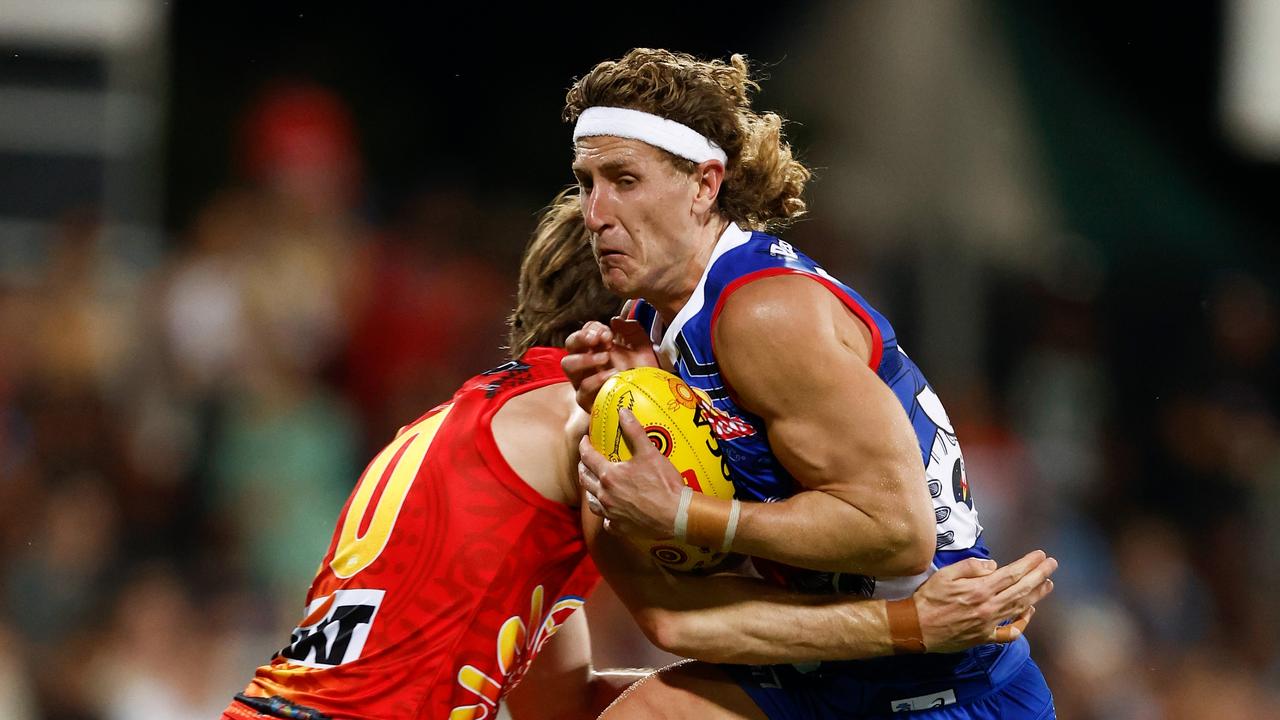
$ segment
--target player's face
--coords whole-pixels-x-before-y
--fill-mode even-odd
[[[585,224],[592,234],[592,245],[604,284],[613,293],[628,297],[654,297],[677,293],[685,285],[696,250],[696,219],[693,211],[698,185],[693,176],[681,172],[657,149],[643,142],[607,136],[580,139],[576,146],[573,170],[580,184]]]

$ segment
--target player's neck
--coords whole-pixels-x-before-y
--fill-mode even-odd
[[[688,260],[673,267],[673,279],[668,289],[646,294],[645,298],[656,310],[665,323],[670,323],[691,298],[707,268],[719,240],[732,221],[717,214],[697,228],[698,240],[694,244],[695,252]]]

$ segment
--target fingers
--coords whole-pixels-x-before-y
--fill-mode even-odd
[[[1035,612],[1035,606],[1033,605],[1028,607],[1019,617],[1009,624],[1000,626],[995,629],[991,640],[998,643],[1009,643],[1021,637]]]
[[[588,491],[585,495],[588,508],[592,513],[600,517],[605,517],[605,512],[604,507],[596,495]]]
[[[619,425],[625,440],[631,451],[633,457],[640,457],[646,454],[658,452],[649,440],[644,428],[635,417],[632,411],[628,408],[619,408]]]
[[[599,371],[580,380],[575,382],[576,387],[575,398],[579,406],[587,412],[591,412],[596,398],[604,383],[618,371],[609,369],[608,371]],[[571,380],[575,379],[570,375]]]
[[[638,321],[615,317],[610,321],[610,328],[613,334],[613,341],[634,349],[640,349],[652,344],[650,337]]]
[[[601,478],[610,464],[609,460],[595,449],[592,445],[588,437],[584,437],[579,441],[580,464],[591,472],[595,478]]]
[[[582,408],[589,411],[600,388],[611,373],[607,372],[610,362],[609,351],[612,345],[613,332],[602,323],[592,321],[584,325],[582,329],[571,334],[567,339],[565,345],[567,354],[561,361],[562,370],[575,387],[577,401]]]
[[[1055,558],[1046,557],[1042,551],[1035,551],[1017,562],[1018,565],[1029,558],[1039,558],[1035,565],[1019,575],[1013,576],[1017,579],[1013,583],[996,594],[995,601],[1005,603],[1014,602],[1025,597],[1048,580],[1056,570],[1058,564]],[[1007,570],[1013,566],[1006,566]]]
[[[588,500],[595,500],[598,505],[600,497],[603,489],[598,475],[589,468],[583,463],[579,461],[578,468],[578,473],[580,485],[589,496]],[[598,514],[603,514],[603,509]]]
[[[571,354],[606,351],[612,340],[612,332],[609,327],[597,321],[589,321],[579,330],[569,335],[565,344],[566,351]]]
[[[1052,593],[1055,587],[1053,580],[1047,579],[1033,590],[1023,601],[1031,605],[1035,605]]]
[[[606,351],[595,352],[585,351],[580,353],[572,353],[565,356],[561,362],[562,369],[571,380],[580,377],[585,378],[597,372],[608,365],[611,355]]]
[[[990,579],[994,585],[994,590],[999,592],[1015,584],[1029,572],[1038,565],[1046,558],[1046,554],[1041,550],[1037,549],[1029,553],[997,570]]]

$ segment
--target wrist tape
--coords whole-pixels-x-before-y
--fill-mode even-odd
[[[703,495],[686,486],[682,490],[673,529],[675,538],[678,542],[703,547],[717,549],[721,552],[730,552],[735,535],[742,504],[737,500],[728,501]]]
[[[903,599],[886,601],[889,629],[895,655],[924,653],[926,651],[914,598],[908,597]]]

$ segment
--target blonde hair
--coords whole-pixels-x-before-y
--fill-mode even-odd
[[[576,81],[567,94],[563,118],[573,123],[585,109],[596,106],[628,108],[653,114],[685,124],[718,144],[728,156],[725,177],[719,192],[718,205],[727,218],[756,230],[775,230],[785,227],[806,212],[806,202],[800,197],[812,172],[794,157],[782,133],[783,119],[774,113],[756,113],[751,107],[750,93],[760,88],[750,76],[747,60],[741,54],[732,55],[727,63],[719,60],[704,61],[687,54],[658,49],[635,48],[618,60],[598,63],[587,75]],[[695,163],[662,151],[681,171],[694,172]]]
[[[608,321],[620,307],[620,300],[605,289],[590,244],[590,233],[583,223],[581,202],[575,187],[560,192],[544,211],[524,253],[519,276],[516,306],[509,319],[509,351],[512,358],[519,358],[532,346],[562,346],[569,335],[590,320]]]

